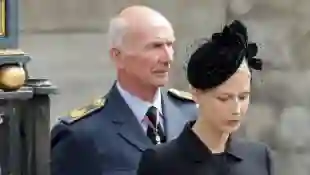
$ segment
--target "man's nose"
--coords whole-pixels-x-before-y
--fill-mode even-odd
[[[169,63],[173,61],[173,57],[174,51],[173,47],[169,45],[164,45],[163,48],[163,55],[162,57],[163,61],[168,62],[169,62]]]

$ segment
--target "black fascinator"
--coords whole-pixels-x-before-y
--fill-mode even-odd
[[[258,49],[257,45],[254,43],[248,43],[248,39],[247,30],[245,26],[239,21],[235,20],[229,25],[224,27],[223,31],[220,33],[214,33],[210,40],[201,45],[190,57],[187,67],[187,77],[190,84],[195,88],[203,90],[213,88],[221,84],[227,80],[237,71],[241,64],[245,60],[248,64],[250,69],[262,70],[262,62],[260,59],[254,58],[256,56]]]

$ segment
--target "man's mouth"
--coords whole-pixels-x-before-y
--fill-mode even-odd
[[[167,70],[157,70],[155,71],[154,72],[154,73],[159,74],[169,73],[168,72]]]

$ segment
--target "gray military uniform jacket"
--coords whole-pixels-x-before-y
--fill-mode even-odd
[[[139,124],[135,116],[122,97],[117,89],[114,85],[106,96],[83,108],[72,111],[70,115],[62,118],[58,124],[54,126],[52,130],[51,151],[51,175],[84,175],[88,174],[95,175],[135,175],[142,151],[153,146],[153,145]],[[168,141],[178,136],[187,121],[195,119],[196,113],[196,104],[184,92],[175,90],[166,91],[162,90],[162,103],[166,135]]]

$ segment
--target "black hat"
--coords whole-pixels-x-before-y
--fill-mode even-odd
[[[227,80],[237,71],[241,64],[245,60],[248,64],[249,68],[260,70],[262,69],[262,60],[252,57],[256,56],[258,49],[256,43],[248,43],[247,28],[239,21],[235,20],[229,25],[224,27],[223,31],[220,33],[214,33],[211,39],[205,43],[200,46],[190,57],[187,67],[187,77],[190,84],[195,88],[204,90],[213,88],[221,84]]]

